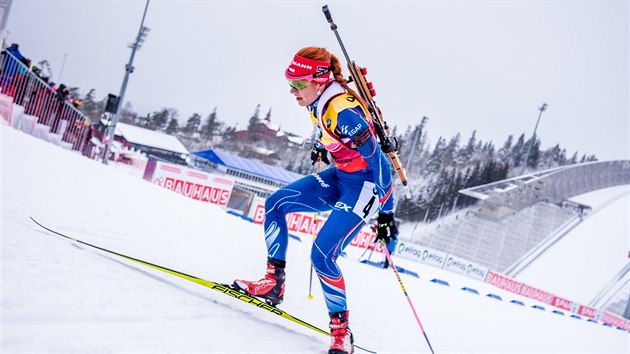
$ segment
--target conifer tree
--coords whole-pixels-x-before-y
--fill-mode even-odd
[[[224,124],[218,119],[217,108],[215,106],[213,110],[206,118],[205,122],[201,128],[200,133],[201,137],[207,140],[211,139],[215,136],[219,135],[220,131],[220,127]]]
[[[255,111],[248,121],[248,125],[247,129],[250,140],[257,140],[256,136],[258,132],[257,130],[257,126],[260,121],[259,115],[260,113],[260,105],[259,103],[256,107]]]
[[[92,122],[98,121],[103,113],[105,108],[105,101],[95,101],[95,89],[90,89],[89,91],[83,99],[83,102],[80,109]]]
[[[133,109],[131,102],[127,101],[122,109],[120,110],[119,115],[119,121],[130,124],[135,124],[138,117],[138,115]]]
[[[518,167],[522,166],[525,153],[526,153],[525,148],[525,137],[522,133],[519,137],[518,141],[514,145],[512,148],[511,156],[512,160],[512,164],[514,167]]]
[[[173,118],[171,118],[166,128],[165,132],[168,134],[172,134],[176,133],[179,129],[179,125],[177,119]]]
[[[190,135],[194,134],[194,133],[198,132],[199,128],[201,124],[201,115],[198,113],[193,113],[188,119],[185,126],[182,130],[185,134]]]

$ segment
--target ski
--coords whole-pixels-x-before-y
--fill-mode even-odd
[[[316,332],[330,337],[330,333],[296,317],[283,310],[271,305],[260,299],[235,289],[230,285],[215,282],[155,264],[110,250],[85,242],[73,237],[54,230],[43,225],[32,217],[29,217],[34,223],[43,229],[51,233],[62,237],[76,243],[90,247],[94,249],[114,255],[157,270],[203,286],[209,288],[229,297],[236,299],[268,312],[305,327]],[[377,353],[357,345],[354,345],[355,348],[362,350],[368,353]]]

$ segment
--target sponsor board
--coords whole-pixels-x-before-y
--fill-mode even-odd
[[[311,237],[319,232],[327,219],[325,216],[318,212],[316,220],[314,223],[314,213],[297,212],[299,213],[290,213],[286,215],[287,225],[290,233],[300,236],[306,236]],[[355,247],[364,248],[370,248],[374,246],[374,241],[376,236],[369,227],[365,226],[359,232],[355,238],[351,241],[350,245]],[[261,198],[257,198],[252,205],[248,216],[252,218],[253,222],[260,225],[264,223],[265,215],[265,211],[264,200]],[[381,253],[381,248],[377,246],[376,251]]]
[[[619,327],[623,327],[626,321],[622,318],[612,314],[608,312],[603,312],[601,315],[600,320],[605,323],[610,325],[616,328]]]
[[[492,271],[489,271],[487,276],[485,282],[495,286],[501,289],[506,290],[513,293],[520,294],[523,286],[523,284],[508,277],[499,274]]]
[[[448,255],[444,264],[443,268],[450,271],[468,276],[469,277],[479,280],[485,280],[488,272],[487,268],[474,263],[462,258],[450,255]]]
[[[554,297],[554,295],[537,288],[524,284],[522,284],[520,295],[527,297],[546,304],[552,304]]]
[[[143,178],[148,181],[187,197],[197,200],[226,207],[233,189],[234,183],[233,181],[222,177],[184,167],[153,160],[150,160],[147,164]]]
[[[399,241],[396,250],[396,255],[412,260],[442,268],[448,254],[438,251],[425,247],[415,244],[403,241]]]
[[[569,300],[556,296],[554,296],[551,305],[558,308],[573,312],[577,311],[577,304]]]
[[[350,245],[361,248],[366,249],[374,249],[377,253],[382,253],[382,248],[380,243],[375,243],[376,234],[366,227],[364,227],[351,242]]]
[[[597,319],[597,309],[590,307],[585,306],[583,305],[579,305],[577,313],[579,315],[593,319]]]

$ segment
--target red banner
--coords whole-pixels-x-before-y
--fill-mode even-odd
[[[489,271],[485,281],[499,288],[518,294],[520,294],[523,286],[523,284],[508,277],[506,277],[492,271]]]
[[[226,179],[222,177],[191,169],[186,167],[169,164],[162,162],[151,160],[146,167],[144,175],[144,179],[177,193],[193,199],[222,206],[223,207],[227,206],[234,185],[233,181]]]
[[[520,295],[533,299],[546,304],[552,304],[552,302],[554,295],[550,293],[544,291],[537,288],[532,287],[525,284],[522,284]]]
[[[382,252],[382,249],[379,242],[379,244],[374,243],[376,236],[375,232],[367,231],[364,229],[359,232],[357,236],[353,239],[350,245],[361,248],[367,248],[371,249],[376,245],[375,252]]]
[[[589,307],[582,305],[580,305],[577,312],[578,314],[579,315],[593,319],[595,319],[597,316],[597,310],[594,308]]]
[[[556,307],[559,308],[569,311],[573,311],[573,310],[575,303],[569,300],[556,296],[554,296],[551,304]]]
[[[286,215],[287,226],[290,232],[300,233],[306,235],[312,235],[318,233],[323,225],[325,220],[318,214],[316,222],[314,224],[314,213],[290,213]],[[256,224],[263,224],[265,217],[265,209],[263,204],[257,204],[253,216],[253,222]]]
[[[287,214],[286,219],[289,232],[305,236],[310,236],[319,233],[326,220],[321,214],[317,215],[316,225],[313,221],[314,213],[305,213],[301,212]],[[367,227],[364,227],[351,242],[350,245],[355,247],[364,248],[373,247],[376,235]],[[261,202],[253,206],[253,213],[251,213],[254,224],[264,224],[265,212],[264,204]],[[376,251],[381,253],[381,248],[377,246]]]
[[[611,325],[614,327],[621,327],[623,328],[625,321],[623,318],[616,316],[607,312],[603,312],[600,319],[603,322]]]

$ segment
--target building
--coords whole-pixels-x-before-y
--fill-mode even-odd
[[[265,197],[280,188],[304,176],[301,175],[279,167],[268,165],[258,161],[246,158],[219,150],[212,149],[202,151],[194,152],[191,159],[196,167],[211,172],[216,172],[231,176],[235,178],[237,187],[252,192],[261,197]]]
[[[175,136],[169,135],[161,132],[139,127],[124,123],[118,122],[116,126],[116,130],[114,139],[121,142],[125,146],[137,150],[151,158],[183,165],[188,165],[190,152],[184,146]],[[106,121],[101,120],[97,126],[97,131],[101,133],[97,137],[102,140],[102,133],[106,125]]]

